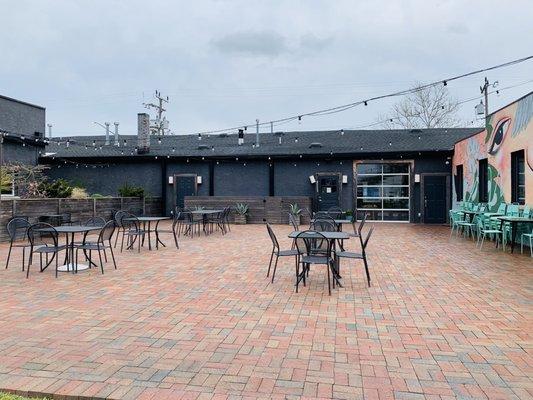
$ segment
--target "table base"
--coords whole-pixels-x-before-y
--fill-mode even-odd
[[[58,271],[61,272],[73,272],[75,269],[75,265],[71,263],[70,263],[58,267]],[[77,266],[77,270],[78,272],[86,270],[90,268],[89,265],[80,263],[78,263]]]

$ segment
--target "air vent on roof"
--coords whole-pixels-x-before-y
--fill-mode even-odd
[[[319,142],[314,142],[310,144],[309,147],[310,148],[321,148],[322,146],[323,145]]]
[[[209,146],[204,144],[200,144],[199,146],[198,144],[198,150],[205,150],[209,149]]]
[[[424,132],[420,129],[411,129],[410,132],[413,133],[421,133]]]
[[[283,136],[285,133],[282,131],[278,131],[274,133],[276,136]]]
[[[219,137],[225,138],[223,137],[228,137],[229,136],[228,133],[221,133],[220,132]]]

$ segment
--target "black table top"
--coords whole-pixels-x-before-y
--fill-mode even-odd
[[[134,221],[135,220],[142,221],[156,221],[167,220],[171,218],[169,217],[164,217],[148,216],[144,216],[142,217],[128,218],[124,218],[124,220]]]
[[[340,232],[336,231],[332,232],[327,231],[323,231],[321,232],[317,232],[323,235],[326,239],[337,240],[348,239],[351,237],[345,232]],[[304,231],[294,231],[289,234],[289,238],[296,238],[299,234],[303,232]],[[299,237],[312,238],[317,236],[313,234],[313,232],[308,232]]]
[[[188,212],[195,214],[207,214],[220,213],[224,211],[222,210],[193,210]]]
[[[69,233],[88,232],[94,230],[98,230],[102,228],[101,226],[95,226],[73,225],[63,225],[61,226],[53,227],[53,229],[51,228],[43,228],[38,230],[41,231],[53,231],[54,230],[58,232],[59,233]]]
[[[522,217],[504,216],[497,216],[498,219],[509,222],[516,222],[533,223],[533,218]]]
[[[333,219],[323,218],[313,219],[315,218],[311,219],[311,222],[315,222],[316,220],[333,221],[334,221],[334,223],[339,225],[342,224],[351,224],[353,220],[349,219]]]

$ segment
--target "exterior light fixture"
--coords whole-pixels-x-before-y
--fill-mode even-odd
[[[485,111],[485,109],[484,104],[482,100],[480,100],[480,103],[475,106],[475,111],[476,115],[484,115]]]

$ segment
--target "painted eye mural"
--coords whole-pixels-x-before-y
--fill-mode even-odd
[[[489,154],[494,155],[498,152],[507,135],[511,121],[511,117],[502,117],[497,123],[495,127],[493,136],[492,137],[492,141],[489,147]]]

